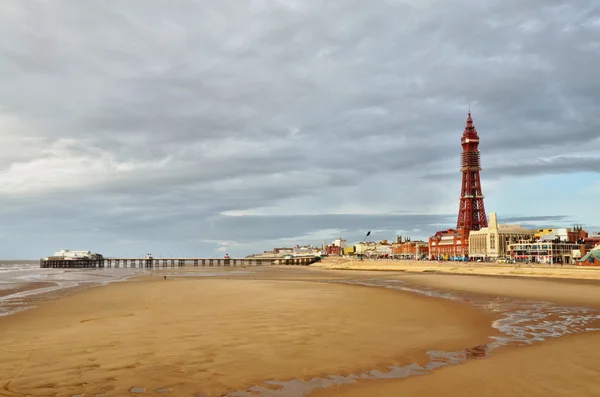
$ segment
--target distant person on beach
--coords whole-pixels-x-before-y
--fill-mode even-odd
[[[165,281],[166,279],[166,274],[164,277]]]

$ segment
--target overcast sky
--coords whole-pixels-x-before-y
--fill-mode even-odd
[[[278,246],[329,241],[340,236],[358,242],[369,229],[374,240],[394,239],[397,234],[425,239],[438,229],[455,226],[460,190],[460,140],[470,104],[481,142],[482,182],[486,211],[498,213],[499,221],[531,226],[568,226],[577,222],[600,232],[600,4],[597,0],[453,0],[198,0],[37,1],[3,0],[0,6],[0,258],[39,258],[62,248],[92,250],[106,255],[205,256],[241,256]]]

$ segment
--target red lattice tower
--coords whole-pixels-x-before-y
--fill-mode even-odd
[[[479,138],[470,113],[469,111],[465,129],[461,141],[463,151],[461,157],[462,187],[457,225],[457,230],[475,231],[487,226],[487,220],[484,205],[484,198],[481,187],[480,178],[480,153],[478,149],[479,143]]]

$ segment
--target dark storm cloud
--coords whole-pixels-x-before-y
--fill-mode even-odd
[[[100,241],[111,249],[126,240],[139,247],[146,241],[206,241],[259,242],[338,229],[358,234],[363,224],[391,232],[418,229],[425,237],[440,225],[455,223],[444,215],[418,217],[366,215],[281,218],[227,217],[219,213],[287,205],[289,200],[299,200],[314,213],[331,211],[334,206],[372,207],[385,214],[394,205],[413,213],[444,212],[455,191],[438,187],[443,180],[456,180],[460,138],[469,102],[479,131],[486,178],[573,172],[597,172],[600,128],[600,8],[595,1],[462,1],[450,4],[442,1],[295,1],[291,0],[213,1],[178,0],[172,3],[150,0],[90,2],[62,1],[30,3],[10,0],[0,3],[0,140],[5,152],[0,159],[1,204],[0,221],[34,237],[51,229],[62,231],[64,243]],[[197,243],[204,249],[214,243]],[[181,243],[179,249],[193,249]]]

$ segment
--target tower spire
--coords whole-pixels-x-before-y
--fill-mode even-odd
[[[457,230],[479,230],[484,227],[487,227],[487,219],[485,211],[481,186],[480,181],[480,153],[478,149],[479,141],[479,137],[472,118],[469,107],[469,111],[461,141],[463,151],[461,157],[461,162],[462,184],[457,226]]]

